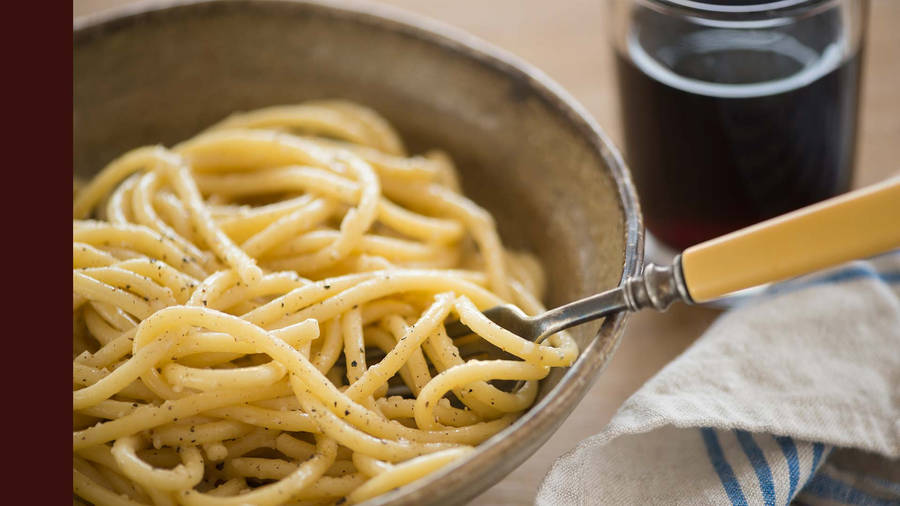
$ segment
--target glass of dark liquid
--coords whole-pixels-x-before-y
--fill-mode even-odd
[[[851,183],[856,133],[863,34],[868,7],[866,0],[697,1],[687,0],[611,0],[611,8],[627,162],[631,169],[649,234],[648,257],[660,262],[689,246],[849,190]]]

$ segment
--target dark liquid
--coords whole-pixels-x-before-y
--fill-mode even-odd
[[[634,177],[647,227],[660,240],[678,250],[849,190],[855,141],[860,61],[858,54],[813,81],[759,96],[723,98],[715,95],[715,85],[697,93],[667,85],[644,72],[627,59],[617,55],[628,163]],[[803,67],[788,55],[731,50],[729,54],[716,54],[716,59],[738,61],[739,65],[712,65],[706,55],[688,55],[671,67],[674,73],[708,83],[743,83],[748,76],[772,75],[781,80],[794,67]]]

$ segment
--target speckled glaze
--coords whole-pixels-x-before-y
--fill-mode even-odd
[[[153,143],[174,144],[235,111],[321,98],[344,97],[374,107],[398,128],[412,153],[436,146],[448,150],[458,164],[466,193],[494,214],[505,243],[537,253],[548,273],[547,305],[556,305],[618,285],[625,277],[637,274],[643,258],[643,231],[635,192],[619,153],[580,105],[537,69],[462,32],[385,7],[349,7],[345,4],[271,0],[153,3],[77,19],[74,26],[74,173],[87,177],[127,149]],[[468,501],[509,473],[542,445],[576,405],[609,360],[623,333],[627,313],[573,331],[583,352],[571,369],[556,370],[542,382],[537,404],[510,427],[482,444],[473,456],[414,483],[378,497],[366,504],[456,504]]]

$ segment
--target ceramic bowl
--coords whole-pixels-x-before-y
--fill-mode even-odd
[[[494,215],[505,244],[535,252],[546,268],[548,283],[546,305],[556,305],[618,285],[624,277],[637,274],[643,255],[643,233],[636,195],[619,153],[584,109],[539,70],[465,33],[388,8],[299,1],[192,1],[172,3],[151,3],[77,19],[74,26],[74,172],[88,177],[125,150],[152,143],[175,144],[236,111],[323,98],[347,98],[373,107],[396,126],[413,153],[436,147],[449,151],[459,167],[465,192]],[[558,369],[542,381],[537,403],[514,424],[482,444],[473,456],[413,483],[371,500],[369,504],[461,504],[500,480],[538,449],[570,413],[611,357],[622,335],[626,313],[572,331],[582,350],[577,362],[569,369]]]

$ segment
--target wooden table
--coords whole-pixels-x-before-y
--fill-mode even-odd
[[[571,0],[563,4],[539,0],[455,0],[390,0],[385,2],[461,28],[519,56],[540,68],[574,95],[593,115],[617,145],[623,146],[612,57],[607,40],[608,27],[603,2],[595,0]],[[647,380],[691,344],[719,314],[716,309],[678,306],[663,314],[641,313],[631,319],[624,340],[611,364],[595,384],[578,407],[551,439],[517,470],[473,501],[472,505],[527,504],[532,502],[539,484],[555,458],[571,449],[581,440],[599,431],[610,419],[620,405]],[[900,170],[900,59],[896,54],[900,47],[900,0],[873,0],[868,31],[857,164],[856,185],[865,185],[885,178]],[[128,3],[134,0],[74,0],[74,16]]]

